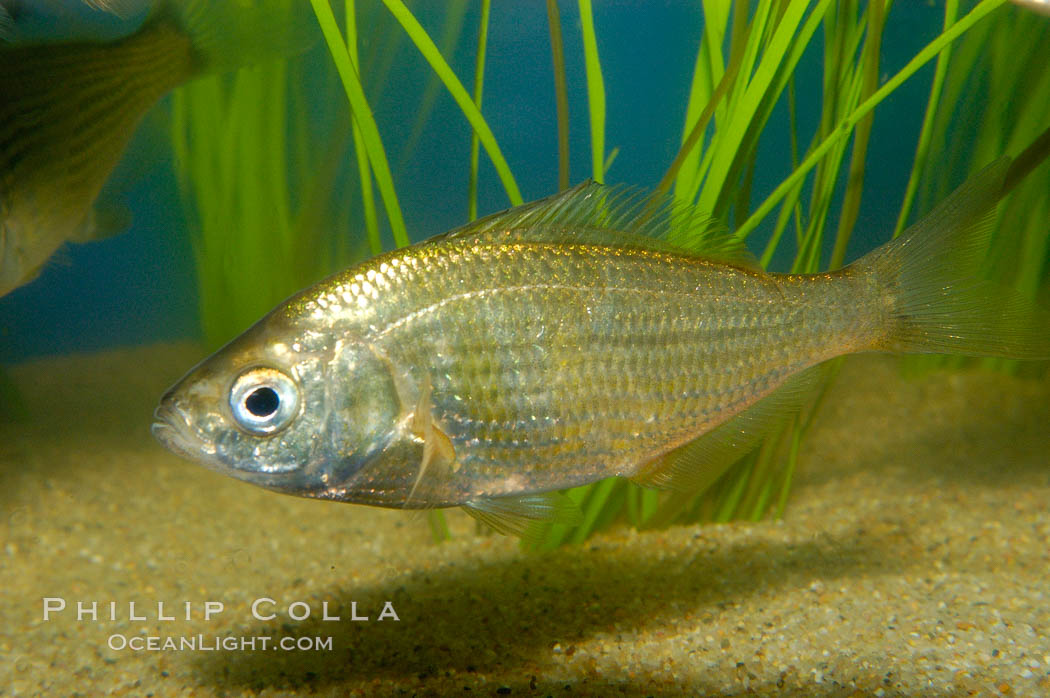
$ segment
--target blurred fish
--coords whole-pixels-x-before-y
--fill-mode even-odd
[[[1010,161],[1004,158],[977,175],[904,235],[839,271],[810,275],[765,273],[754,264],[738,238],[720,232],[694,211],[592,183],[487,218],[419,244],[382,255],[301,291],[187,374],[162,399],[151,431],[169,449],[225,474],[274,490],[307,497],[400,508],[460,507],[503,532],[521,533],[530,520],[570,520],[579,513],[555,491],[618,475],[649,485],[697,492],[752,447],[785,411],[800,405],[817,365],[835,356],[863,351],[952,353],[1034,359],[1050,357],[1050,326],[1033,324],[1033,309],[1012,292],[973,279],[991,230],[991,211],[1010,179]]]
[[[215,0],[158,1],[138,30],[123,38],[105,42],[89,41],[0,45],[0,297],[34,278],[54,251],[66,241],[83,242],[119,232],[128,226],[128,216],[91,208],[105,180],[119,160],[139,120],[158,99],[173,88],[205,72],[229,70],[259,59],[303,49],[309,42],[308,23],[299,13],[288,15],[291,4],[281,0],[260,0],[250,3]],[[29,11],[31,3],[0,0],[0,35],[16,36],[19,17]],[[148,10],[148,2],[95,0],[90,4],[115,14]]]
[[[142,16],[150,10],[155,0],[0,0],[0,41],[13,42],[40,40],[59,41],[75,37],[84,39],[93,35],[80,32],[91,32],[98,27],[119,26],[122,21]],[[48,26],[46,35],[41,31],[45,22]]]

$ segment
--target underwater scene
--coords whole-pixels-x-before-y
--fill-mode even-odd
[[[1045,0],[0,0],[0,696],[422,695],[653,696],[700,695],[1050,695],[1050,6]]]

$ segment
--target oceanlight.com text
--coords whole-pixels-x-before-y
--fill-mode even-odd
[[[292,651],[331,651],[333,647],[332,637],[308,636],[299,637],[243,636],[219,636],[202,634],[182,636],[154,636],[113,634],[109,636],[107,643],[110,649],[116,651],[244,651],[269,650]]]

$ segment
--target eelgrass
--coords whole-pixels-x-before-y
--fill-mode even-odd
[[[442,81],[432,72],[423,90],[408,137],[402,148],[402,163],[410,159],[413,155],[428,123],[431,119],[442,90]],[[460,39],[463,32],[469,4],[475,0],[445,0],[442,4],[443,24],[440,37],[436,44],[441,55],[451,55]],[[488,41],[482,37],[478,43],[479,50],[476,54],[477,61],[484,63],[484,47]],[[489,13],[489,1],[484,0],[482,10],[483,17]],[[475,82],[475,103],[480,103],[477,99],[477,82]],[[483,20],[482,25],[486,27],[487,21]]]
[[[374,116],[366,98],[358,69],[337,23],[328,0],[311,0],[323,34],[328,45],[351,108],[353,119],[360,131],[361,142],[366,153],[383,202],[396,245],[405,246],[409,242],[388,161]],[[347,3],[349,21],[353,22],[353,3]]]
[[[745,238],[761,227],[772,230],[760,260],[766,266],[785,243],[794,242],[793,271],[813,272],[842,265],[861,203],[872,119],[877,106],[933,59],[938,59],[914,167],[899,221],[904,225],[915,200],[928,201],[943,188],[929,176],[929,163],[950,160],[979,164],[1023,146],[1050,108],[1050,73],[1034,66],[1020,71],[1018,55],[1047,56],[1046,38],[996,10],[1007,0],[982,0],[960,18],[956,0],[946,4],[943,31],[893,76],[880,81],[881,39],[892,8],[890,1],[708,0],[703,3],[705,23],[694,66],[680,148],[659,188],[721,219],[736,222],[736,234]],[[639,528],[681,521],[751,519],[783,512],[813,409],[785,418],[760,447],[724,473],[706,492],[668,493],[645,490],[613,478],[567,492],[583,511],[583,522],[574,527],[548,526],[540,548],[581,541],[596,530],[622,518]],[[311,0],[350,107],[365,227],[372,251],[378,251],[381,224],[373,202],[375,182],[396,244],[408,243],[380,133],[364,90],[354,0],[345,0],[345,28],[341,30],[328,0]],[[522,202],[514,176],[481,110],[490,2],[483,0],[474,67],[474,91],[469,93],[403,0],[381,1],[456,103],[472,131],[467,203],[470,217],[475,217],[479,151],[484,149],[513,205]],[[605,119],[618,117],[615,105],[607,111],[595,19],[590,0],[578,0],[590,129],[591,177],[603,181],[617,149],[605,150]],[[1045,183],[1018,190],[1001,215],[1022,204],[1032,212],[1018,248],[998,253],[1026,291],[1034,294],[1046,278],[1048,205]],[[951,111],[974,100],[967,73],[979,65],[986,69],[989,101],[1004,99],[1027,102],[1011,120],[986,119],[975,144],[963,154],[947,144]],[[775,108],[787,100],[793,171],[756,206],[752,204],[751,182],[758,163],[758,147]],[[800,134],[794,90],[801,58],[815,47],[818,36],[823,39],[822,99],[819,125],[807,139]],[[547,2],[557,100],[560,184],[568,182],[568,104],[561,26],[557,3]],[[229,147],[219,143],[218,173],[228,170]],[[442,517],[430,517],[436,539],[448,535]],[[1038,75],[1039,89],[1029,84],[1025,96],[1020,75]],[[265,191],[280,184],[276,174],[256,186]],[[372,41],[371,53],[391,56],[382,42]],[[985,41],[1003,42],[994,50],[981,50]],[[225,200],[231,196],[228,185],[217,190]],[[1028,42],[1018,49],[1014,33]]]
[[[603,182],[607,166],[605,155],[605,112],[606,108],[604,82],[598,53],[591,0],[578,0],[581,21],[582,39],[585,63],[591,142],[592,178],[598,182]]]
[[[172,126],[176,170],[191,221],[192,241],[197,261],[200,315],[207,343],[215,347],[289,293],[298,281],[293,264],[274,265],[274,259],[293,259],[297,244],[288,182],[287,123],[288,110],[287,66],[280,62],[240,70],[236,75],[211,77],[196,82],[173,95]]]
[[[473,99],[475,106],[480,112],[482,104],[487,45],[491,0],[482,0],[475,65],[474,88]],[[478,176],[480,139],[477,131],[472,131],[470,147],[470,170],[468,188],[468,220],[473,221],[478,216],[477,207]]]
[[[568,189],[570,184],[569,175],[570,158],[569,153],[569,113],[564,51],[560,15],[556,0],[546,0],[546,5],[555,87],[557,128],[558,132],[558,191]]]

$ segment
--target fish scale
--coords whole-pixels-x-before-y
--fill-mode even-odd
[[[396,269],[413,269],[422,284],[392,279],[389,291],[372,299],[367,315],[387,318],[388,324],[375,332],[381,351],[409,372],[430,373],[434,421],[452,439],[462,473],[487,477],[573,468],[589,473],[612,467],[619,475],[724,419],[727,405],[736,410],[761,398],[786,378],[785,363],[793,370],[827,359],[828,346],[843,346],[857,323],[856,296],[846,305],[823,287],[849,284],[833,276],[772,278],[758,273],[645,250],[623,250],[611,247],[516,243],[505,245],[463,245],[444,250],[405,251]],[[332,294],[365,289],[335,279]],[[653,423],[659,419],[661,432],[654,449]]]

